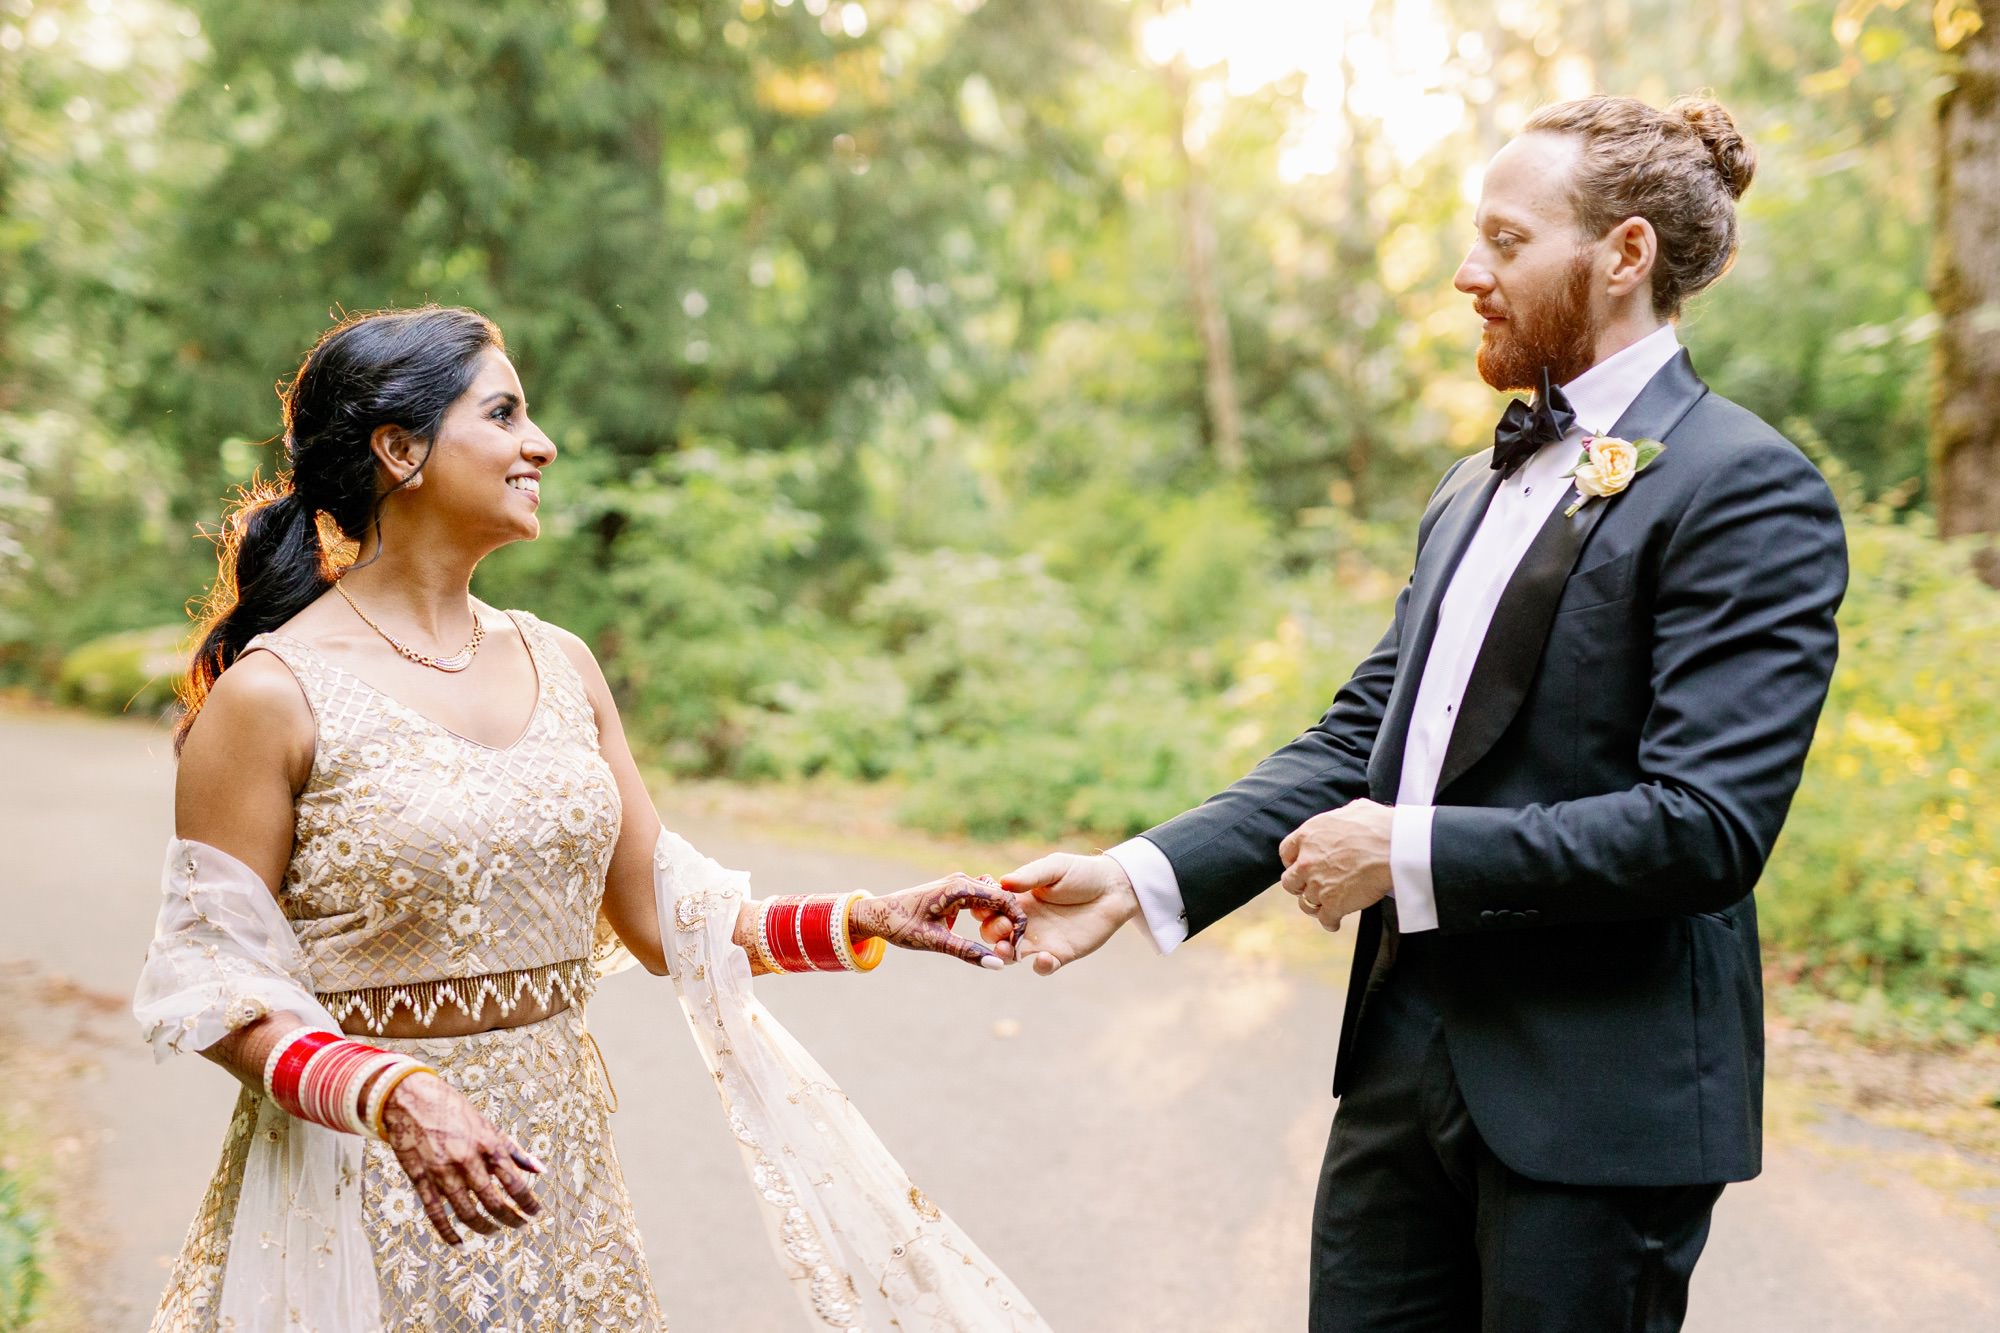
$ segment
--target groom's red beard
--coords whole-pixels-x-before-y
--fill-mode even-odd
[[[1580,249],[1559,287],[1541,303],[1509,312],[1504,321],[1486,326],[1477,355],[1478,372],[1490,387],[1505,392],[1533,391],[1539,387],[1542,368],[1549,369],[1551,383],[1560,386],[1578,377],[1594,363],[1598,337],[1604,321],[1593,313],[1590,300],[1593,272],[1590,252]]]

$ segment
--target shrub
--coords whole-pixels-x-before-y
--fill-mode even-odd
[[[1772,957],[1801,986],[1842,1000],[1866,1000],[1943,1029],[2000,1031],[2000,803],[1991,784],[2000,760],[2000,596],[1971,575],[1967,545],[1939,543],[1925,517],[1899,523],[1878,509],[1848,523],[1853,580],[1841,614],[1841,658],[1798,797],[1758,895]]]
[[[811,469],[803,459],[702,447],[662,456],[621,478],[618,461],[573,440],[567,466],[574,470],[543,512],[544,539],[501,552],[481,567],[477,590],[499,604],[531,607],[591,642],[619,699],[626,726],[647,757],[675,772],[759,776],[751,743],[766,703],[781,683],[806,678],[826,647],[840,643],[839,628],[797,597],[789,569],[813,551],[821,523],[792,499]]]
[[[38,1252],[43,1236],[43,1222],[27,1207],[19,1179],[5,1167],[0,1165],[0,1330],[24,1329],[35,1316],[45,1280]]]
[[[917,744],[912,734],[910,690],[889,659],[868,653],[848,635],[835,644],[814,644],[801,679],[780,680],[767,688],[759,700],[764,706],[747,733],[738,769],[788,778],[826,775],[866,781],[884,778],[904,771]]]
[[[64,657],[57,675],[57,694],[64,702],[100,712],[158,716],[173,707],[175,684],[187,669],[188,627],[183,623],[112,635],[88,641]]]
[[[1053,840],[1084,831],[1112,841],[1133,834],[1205,798],[1217,780],[1222,737],[1218,719],[1170,679],[1142,676],[1086,687],[1073,680],[1070,694],[1049,696],[1049,703],[1071,706],[1070,716],[993,733],[980,740],[944,739],[916,755],[911,789],[902,806],[902,817],[923,828],[961,830],[985,838],[1032,836]]]

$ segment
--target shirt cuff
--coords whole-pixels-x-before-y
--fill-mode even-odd
[[[1185,906],[1172,864],[1163,851],[1142,836],[1108,849],[1105,853],[1123,869],[1133,885],[1150,938],[1161,955],[1170,953],[1188,937]]]
[[[1432,833],[1435,806],[1397,805],[1394,810],[1391,834],[1390,864],[1399,933],[1409,933],[1439,929],[1431,861]]]

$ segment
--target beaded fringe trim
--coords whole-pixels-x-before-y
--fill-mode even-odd
[[[479,1015],[489,1001],[497,1001],[502,1015],[509,1016],[526,993],[545,1007],[556,993],[573,1006],[587,1000],[595,983],[594,969],[589,959],[571,959],[530,969],[318,994],[318,999],[343,1027],[351,1014],[359,1013],[370,1031],[380,1036],[398,1009],[406,1010],[427,1026],[444,1004],[451,1003],[469,1018]]]

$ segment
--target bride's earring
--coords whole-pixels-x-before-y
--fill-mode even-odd
[[[423,484],[423,476],[420,471],[409,476],[402,485],[403,490],[415,490]]]

